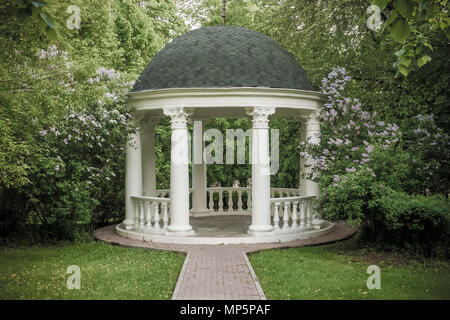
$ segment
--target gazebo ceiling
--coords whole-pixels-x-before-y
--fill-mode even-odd
[[[146,67],[134,85],[133,92],[161,89],[184,88],[216,88],[257,87],[295,89],[313,91],[314,89],[303,68],[299,65],[294,56],[276,42],[267,36],[247,28],[236,26],[212,26],[193,30],[175,39],[157,54]]]

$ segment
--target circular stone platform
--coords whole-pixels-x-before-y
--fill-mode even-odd
[[[251,222],[251,216],[225,215],[220,216],[190,218],[190,223],[195,232],[192,236],[161,235],[139,232],[132,230],[126,230],[122,224],[118,224],[115,228],[118,235],[131,239],[140,240],[163,243],[182,244],[190,245],[203,244],[215,245],[224,244],[251,244],[262,243],[285,242],[302,239],[308,239],[322,236],[330,232],[333,227],[333,223],[326,221],[323,224],[321,229],[317,230],[306,230],[302,232],[278,232],[256,237],[246,233]]]

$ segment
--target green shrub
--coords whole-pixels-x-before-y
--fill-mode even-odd
[[[401,192],[390,190],[387,194],[382,197],[379,202],[379,206],[386,233],[383,237],[384,240],[398,246],[402,246],[425,255],[436,256],[449,256],[450,238],[450,208],[449,201],[444,198],[435,196],[431,197],[420,195],[411,195]]]
[[[368,170],[361,169],[348,174],[346,179],[338,184],[329,185],[318,202],[319,208],[325,218],[331,220],[346,220],[361,230],[361,241],[374,243],[383,248],[390,248],[394,247],[405,249],[413,253],[428,256],[449,256],[450,234],[450,205],[447,199],[437,196],[409,195],[403,192],[394,190],[390,187],[376,181]]]

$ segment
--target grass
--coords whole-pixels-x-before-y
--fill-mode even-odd
[[[401,254],[377,252],[352,249],[338,244],[318,247],[307,247],[267,250],[252,254],[249,258],[264,291],[268,299],[331,299],[335,300],[349,299],[450,299],[450,266],[448,261],[426,260],[419,261],[406,258]],[[370,274],[367,274],[367,266],[377,264],[381,269],[381,289],[368,290],[366,282]]]
[[[170,299],[185,257],[184,254],[162,251],[128,248],[110,245],[105,243],[92,241],[87,243],[71,244],[64,244],[49,246],[37,246],[25,248],[0,248],[0,299]],[[81,289],[67,289],[66,282],[69,276],[66,272],[69,265],[78,265],[81,270]]]

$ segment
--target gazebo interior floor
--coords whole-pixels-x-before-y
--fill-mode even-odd
[[[223,216],[194,217],[190,217],[190,223],[195,231],[194,237],[243,237],[248,236],[247,231],[251,223],[251,215],[228,215],[227,216],[225,212]]]

